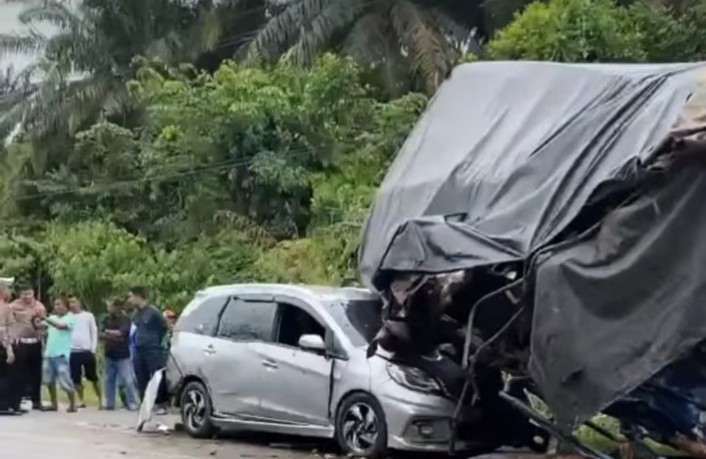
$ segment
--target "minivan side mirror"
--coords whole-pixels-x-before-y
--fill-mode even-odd
[[[298,344],[300,348],[305,350],[319,352],[325,352],[326,348],[325,342],[321,336],[314,334],[308,335],[302,335],[299,340]]]

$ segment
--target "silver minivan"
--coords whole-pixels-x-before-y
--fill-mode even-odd
[[[381,325],[381,303],[378,297],[364,289],[253,284],[213,287],[199,292],[180,317],[172,341],[167,376],[170,391],[180,409],[185,429],[192,437],[210,437],[215,429],[259,431],[335,439],[345,453],[360,456],[379,456],[389,448],[408,451],[443,452],[448,448],[455,403],[443,395],[440,384],[420,369],[396,364],[379,355],[368,358],[365,351]],[[456,443],[458,449],[464,449],[464,443]]]

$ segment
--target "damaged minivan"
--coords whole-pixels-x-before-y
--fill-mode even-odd
[[[361,280],[384,298],[383,326],[368,348],[369,357],[384,352],[397,362],[406,361],[440,381],[456,404],[455,414],[476,412],[475,424],[454,416],[450,449],[453,453],[458,439],[501,445],[515,443],[541,450],[548,447],[547,435],[558,440],[559,451],[570,449],[585,456],[605,458],[607,453],[592,449],[573,434],[584,425],[629,446],[623,450],[653,455],[651,439],[695,457],[706,457],[706,274],[706,66],[702,64],[644,65],[573,65],[532,62],[483,62],[459,66],[442,86],[395,159],[380,188],[364,232],[360,256]],[[599,413],[618,419],[620,432],[607,431],[591,421]],[[501,428],[510,435],[489,434],[483,426],[497,427],[497,412],[514,421]],[[544,435],[533,432],[531,426],[539,426]]]
[[[363,289],[254,284],[213,287],[198,293],[180,317],[173,337],[166,381],[180,408],[185,431],[196,438],[210,438],[216,429],[260,431],[335,439],[346,454],[376,458],[389,449],[422,452],[446,452],[452,436],[452,418],[472,424],[481,415],[471,408],[457,413],[455,400],[446,387],[418,366],[393,360],[383,351],[368,359],[367,351],[373,338],[380,329],[382,305],[379,297]],[[470,453],[488,450],[489,444],[458,438],[458,450]],[[424,357],[428,365],[443,367],[443,361]],[[488,432],[500,431],[500,416],[497,412],[498,424]]]

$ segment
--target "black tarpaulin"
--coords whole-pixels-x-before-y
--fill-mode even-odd
[[[368,286],[381,290],[387,288],[386,271],[441,273],[510,261],[532,261],[535,254],[552,244],[598,190],[609,193],[642,172],[675,126],[684,127],[695,118],[687,103],[706,77],[704,64],[666,65],[570,65],[525,62],[475,63],[458,67],[441,88],[395,159],[380,189],[364,232],[360,256],[360,272]],[[691,242],[706,222],[706,201],[699,207],[698,195],[706,196],[702,172],[684,170],[625,210],[610,215],[598,238],[558,251],[537,265],[532,344],[531,373],[554,413],[563,421],[573,421],[592,414],[649,377],[706,334],[706,314],[698,313],[706,299],[706,281],[697,274],[706,261],[706,242]]]
[[[545,400],[563,422],[582,421],[648,379],[706,337],[706,277],[702,274],[706,263],[706,167],[687,167],[665,178],[666,183],[647,191],[636,202],[611,212],[596,234],[589,239],[551,253],[548,257],[541,256],[537,268],[530,371]]]
[[[619,176],[631,162],[647,159],[675,124],[703,68],[699,65],[638,66],[616,65],[571,65],[525,62],[500,62],[461,65],[441,88],[407,140],[383,181],[365,230],[360,255],[360,272],[366,285],[382,288],[375,278],[382,270],[441,272],[524,258],[550,241],[576,216],[597,185]]]

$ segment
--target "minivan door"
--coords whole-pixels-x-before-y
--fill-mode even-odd
[[[326,427],[330,424],[329,415],[329,398],[332,364],[325,354],[301,349],[298,344],[301,335],[319,335],[325,341],[327,331],[325,326],[308,311],[300,307],[279,301],[278,312],[275,328],[274,342],[257,344],[257,352],[264,369],[261,385],[261,410],[266,417],[281,423],[308,426]]]
[[[271,341],[277,306],[273,302],[257,301],[247,301],[236,298],[231,298],[221,316],[216,335],[211,347],[206,350],[204,359],[207,370],[215,414],[245,418],[260,418],[262,414],[259,408],[259,400],[261,388],[260,381],[262,370],[262,358],[254,350],[262,342]]]
[[[210,356],[210,351],[213,347],[221,313],[229,300],[228,295],[206,296],[198,293],[194,300],[183,311],[178,321],[171,341],[170,352],[167,368],[167,380],[170,392],[178,388],[185,376],[197,376],[210,387],[209,375],[205,372],[207,368],[204,364]]]

